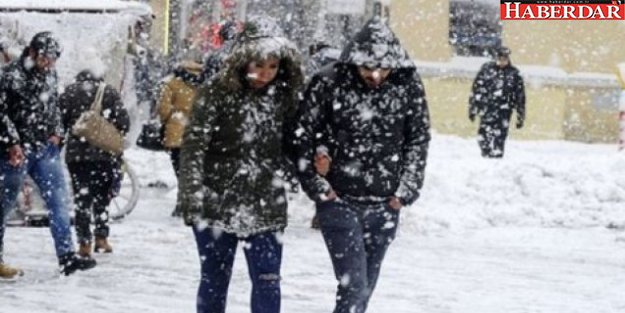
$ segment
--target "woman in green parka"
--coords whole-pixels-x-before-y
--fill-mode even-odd
[[[256,20],[246,23],[223,70],[198,93],[190,120],[186,128],[181,151],[181,169],[179,195],[185,223],[192,226],[200,256],[202,273],[197,300],[197,312],[225,312],[228,285],[238,242],[245,241],[245,253],[252,282],[252,313],[274,313],[280,311],[280,270],[282,251],[280,236],[287,224],[287,202],[284,185],[284,174],[293,169],[288,157],[293,136],[293,126],[297,102],[297,93],[303,80],[299,56],[294,45],[282,36],[278,27],[267,21]]]

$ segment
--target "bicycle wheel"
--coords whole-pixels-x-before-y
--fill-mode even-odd
[[[131,213],[134,209],[138,201],[140,192],[139,187],[138,178],[136,174],[129,165],[127,161],[123,160],[122,168],[123,176],[119,195],[113,199],[107,208],[109,213],[109,218],[113,221],[119,221]]]

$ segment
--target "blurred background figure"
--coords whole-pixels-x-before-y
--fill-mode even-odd
[[[158,113],[162,124],[164,128],[164,133],[163,144],[165,148],[169,152],[174,171],[177,178],[179,177],[180,161],[180,149],[185,128],[188,123],[197,91],[202,82],[202,64],[196,61],[183,61],[175,69],[172,76],[167,79],[162,88],[158,108]],[[181,212],[178,204],[172,213],[172,216],[181,216]]]
[[[483,157],[494,158],[503,158],[505,143],[508,133],[512,112],[516,110],[516,129],[523,128],[525,117],[525,99],[524,82],[517,68],[512,65],[510,59],[511,50],[506,47],[500,47],[494,51],[495,60],[485,63],[478,73],[473,83],[472,92],[469,102],[469,120],[474,121],[477,115],[481,118],[478,133],[478,143]]]

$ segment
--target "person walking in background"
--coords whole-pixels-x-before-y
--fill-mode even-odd
[[[72,128],[83,112],[90,110],[99,87],[104,85],[101,114],[109,121],[124,135],[130,127],[129,117],[118,92],[111,86],[104,83],[103,74],[95,70],[83,70],[76,77],[75,82],[69,85],[61,96],[59,102],[62,114],[63,124],[68,133],[65,159],[71,178],[75,208],[75,226],[79,247],[78,255],[85,258],[91,258],[91,251],[109,253],[113,250],[108,240],[110,231],[109,226],[109,216],[107,208],[113,196],[115,182],[121,178],[121,155],[117,156],[92,145],[86,140],[71,133]],[[92,216],[95,223],[95,243],[90,227]]]
[[[192,61],[184,62],[174,70],[173,77],[166,82],[162,87],[158,110],[161,122],[164,128],[163,146],[169,151],[171,160],[176,177],[179,178],[180,160],[180,148],[185,127],[188,123],[189,118],[198,87],[202,84],[200,74],[202,69],[202,65]],[[181,216],[179,205],[178,204],[172,213],[172,216]]]
[[[416,201],[423,183],[429,139],[429,117],[424,88],[415,66],[388,25],[378,18],[372,18],[345,48],[337,63],[324,69],[313,77],[304,94],[298,129],[298,172],[301,183],[308,196],[316,202],[316,210],[322,234],[331,259],[338,284],[334,313],[364,313],[375,287],[386,251],[394,238],[398,227],[400,210]]]
[[[201,76],[202,81],[208,82],[212,79],[214,75],[218,73],[222,68],[226,59],[229,55],[235,43],[235,39],[240,30],[236,22],[232,21],[226,21],[219,30],[219,34],[222,44],[218,49],[210,53],[204,63],[204,67]]]
[[[483,157],[492,158],[503,158],[505,143],[508,133],[509,125],[513,110],[516,110],[516,128],[519,129],[523,127],[525,119],[525,99],[524,82],[517,68],[512,65],[510,59],[510,50],[506,47],[500,47],[495,52],[496,60],[487,63],[482,66],[473,83],[472,92],[469,101],[469,119],[473,122],[477,116],[481,117],[478,132],[478,143]]]
[[[75,253],[72,238],[67,202],[67,190],[60,155],[60,145],[64,134],[58,102],[57,79],[55,64],[61,53],[60,45],[50,32],[42,32],[35,35],[20,57],[5,67],[0,80],[0,190],[2,194],[0,212],[1,216],[0,233],[0,278],[11,278],[23,272],[4,263],[2,258],[4,233],[6,228],[6,218],[15,206],[17,197],[26,175],[30,175],[38,186],[49,213],[50,227],[62,275],[70,275],[76,271],[93,268],[96,264],[94,259],[79,258]]]
[[[190,123],[186,128],[181,150],[179,197],[185,223],[193,228],[201,263],[201,279],[197,297],[197,313],[225,313],[227,293],[238,241],[245,241],[244,250],[252,283],[251,313],[278,313],[281,304],[280,274],[282,251],[281,235],[287,224],[287,201],[282,173],[291,170],[292,164],[288,159],[293,118],[297,108],[297,94],[303,81],[300,59],[294,44],[282,37],[282,32],[275,24],[265,20],[254,20],[244,24],[244,29],[225,64],[224,69],[201,89],[193,107]]]
[[[308,51],[308,60],[306,64],[306,78],[309,80],[323,67],[329,64],[337,61],[340,55],[341,51],[331,46],[324,41],[320,40],[309,46]]]

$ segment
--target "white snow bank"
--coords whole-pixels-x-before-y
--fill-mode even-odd
[[[563,142],[509,142],[504,160],[483,159],[479,155],[479,150],[475,141],[446,136],[435,136],[432,142],[421,199],[412,207],[404,211],[404,225],[419,232],[440,231],[461,231],[471,228],[497,227],[502,226],[560,227],[571,228],[625,226],[625,211],[622,206],[625,201],[625,154],[617,153],[615,145],[592,145]]]

